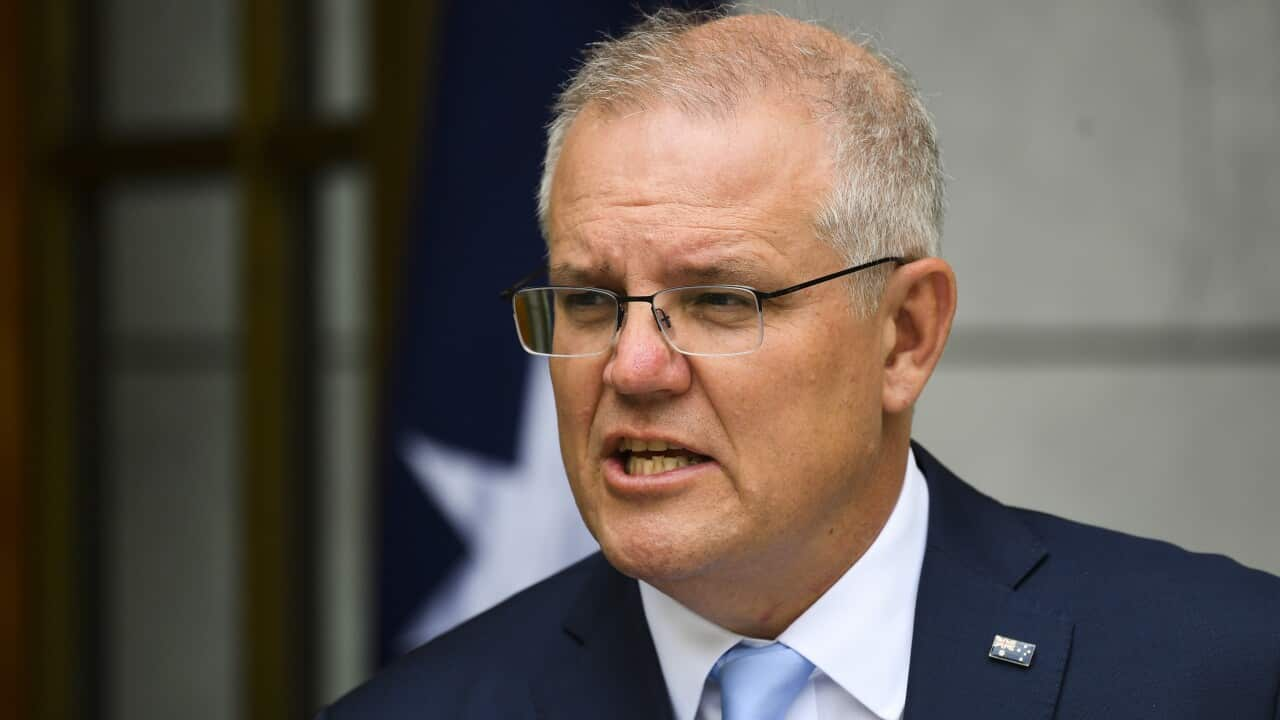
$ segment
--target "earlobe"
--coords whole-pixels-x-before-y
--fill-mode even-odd
[[[956,284],[953,270],[944,260],[934,257],[916,261],[899,268],[890,279],[890,285],[886,290],[886,325],[891,325],[893,329],[886,329],[884,338],[893,342],[886,345],[883,402],[885,412],[896,414],[909,411],[916,401],[940,359],[948,337],[956,306]]]

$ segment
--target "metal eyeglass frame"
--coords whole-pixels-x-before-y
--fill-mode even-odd
[[[729,353],[695,353],[678,348],[661,327],[665,321],[670,328],[670,323],[661,309],[655,305],[655,298],[667,292],[693,288],[708,288],[721,287],[749,292],[755,297],[758,313],[763,320],[763,301],[783,296],[890,262],[900,265],[907,263],[907,258],[890,256],[857,265],[777,290],[767,292],[743,285],[723,284],[679,286],[662,290],[646,296],[635,296],[621,295],[603,288],[568,286],[547,286],[527,287],[525,286],[545,270],[540,268],[527,275],[515,284],[499,293],[502,300],[512,302],[514,315],[514,297],[521,290],[570,289],[590,290],[604,293],[614,298],[617,306],[617,322],[610,345],[596,352],[570,355],[559,355],[535,352],[529,349],[520,337],[517,324],[517,334],[523,349],[530,354],[539,356],[569,358],[599,356],[612,347],[625,320],[627,304],[646,301],[651,307],[651,312],[663,337],[672,348],[684,355],[703,357],[726,357],[748,354],[760,348],[763,340],[752,349]]]

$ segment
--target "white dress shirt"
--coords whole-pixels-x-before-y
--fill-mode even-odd
[[[810,660],[816,668],[786,715],[786,720],[878,719],[895,720],[901,718],[905,704],[917,591],[925,548],[928,519],[929,490],[910,450],[901,493],[887,522],[870,547],[841,578],[777,638]],[[721,720],[719,682],[707,676],[719,657],[739,642],[761,646],[772,641],[742,637],[699,616],[649,584],[639,582],[643,606],[677,720]]]

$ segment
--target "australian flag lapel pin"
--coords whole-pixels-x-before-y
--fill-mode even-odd
[[[1029,667],[1037,645],[996,634],[994,638],[988,656],[993,659],[1012,664],[1025,668]]]

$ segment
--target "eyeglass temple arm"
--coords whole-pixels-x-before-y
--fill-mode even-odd
[[[510,287],[500,292],[499,296],[504,301],[510,301],[514,294],[532,281],[545,271],[545,264],[540,266],[524,276]]]
[[[872,267],[891,262],[898,264],[905,264],[907,260],[901,257],[885,257],[826,275],[795,285],[772,292],[758,292],[758,296],[762,299],[769,299],[782,296],[844,276],[852,274]]]

